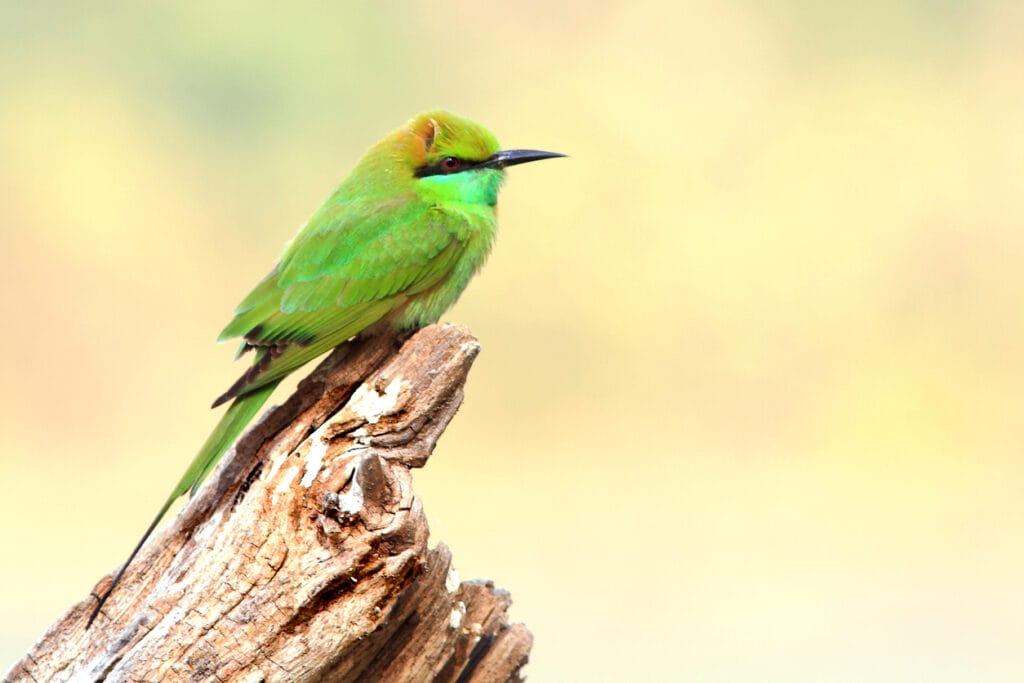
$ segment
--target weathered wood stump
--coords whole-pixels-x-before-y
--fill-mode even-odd
[[[447,547],[428,548],[428,524],[420,501],[413,492],[410,468],[424,466],[438,438],[462,402],[464,381],[480,346],[465,328],[454,325],[433,325],[400,342],[383,337],[356,341],[333,352],[300,386],[287,402],[268,411],[236,444],[191,503],[144,548],[90,629],[84,627],[96,595],[85,598],[54,623],[5,677],[11,681],[517,681],[533,640],[527,628],[506,621],[509,596],[488,582],[458,582]],[[94,590],[98,595],[112,578],[107,575]]]

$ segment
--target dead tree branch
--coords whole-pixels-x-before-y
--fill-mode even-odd
[[[410,468],[423,466],[462,401],[464,380],[480,346],[464,327],[434,324],[401,343],[382,337],[357,341],[329,356],[286,403],[273,409],[241,438],[194,500],[145,547],[89,631],[84,623],[97,597],[89,596],[56,621],[4,679],[12,681],[517,681],[533,640],[525,626],[507,624],[508,594],[485,582],[457,582],[446,546],[428,549],[428,525],[420,500],[414,495]],[[94,590],[98,594],[112,578],[107,575]]]

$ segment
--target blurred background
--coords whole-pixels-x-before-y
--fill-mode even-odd
[[[236,304],[274,263],[282,247],[370,144],[421,110],[440,106],[484,122],[505,146],[561,150],[572,158],[512,169],[501,199],[501,231],[494,255],[447,320],[467,323],[483,344],[462,409],[417,482],[437,540],[451,545],[461,577],[489,577],[514,595],[513,615],[537,636],[528,672],[533,681],[1020,681],[1024,670],[1024,514],[1021,445],[1024,440],[1024,4],[1013,2],[673,2],[361,3],[291,7],[245,3],[4,3],[0,9],[0,377],[0,549],[0,669],[6,669],[50,623],[124,558],[218,417],[206,407],[241,372],[231,344],[213,344]]]

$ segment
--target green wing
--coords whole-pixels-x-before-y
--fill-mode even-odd
[[[219,340],[244,337],[241,353],[253,348],[258,351],[253,365],[214,405],[275,382],[313,358],[347,340],[401,308],[411,298],[441,283],[452,271],[464,247],[448,225],[452,218],[413,198],[389,202],[357,202],[322,208],[291,243],[278,265],[238,306],[234,320],[222,331]]]

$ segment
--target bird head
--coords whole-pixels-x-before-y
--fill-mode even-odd
[[[494,135],[480,124],[448,112],[439,110],[421,113],[382,142],[392,172],[397,174],[396,181],[412,180],[416,193],[426,200],[488,205],[493,206],[507,166],[566,155],[535,150],[501,150]]]

